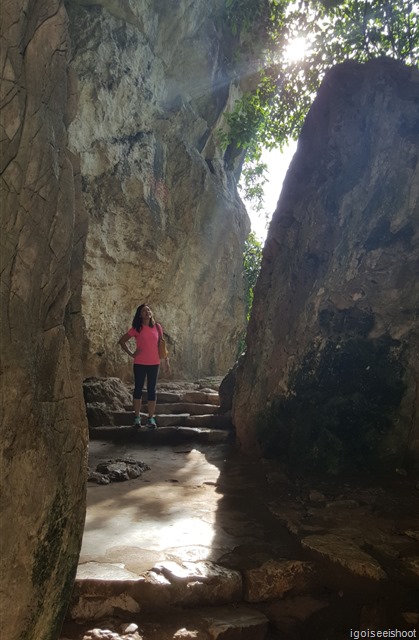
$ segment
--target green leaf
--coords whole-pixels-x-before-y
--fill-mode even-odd
[[[222,146],[232,144],[239,148],[248,148],[248,159],[259,157],[261,147],[281,147],[288,139],[297,137],[318,88],[327,70],[337,63],[350,59],[363,62],[373,57],[385,55],[400,59],[411,65],[419,65],[419,13],[416,2],[403,0],[382,1],[378,0],[269,0],[226,0],[226,14],[233,36],[246,31],[250,36],[244,39],[243,54],[252,60],[253,69],[257,58],[261,69],[257,88],[237,102],[232,112],[227,116],[228,130]],[[305,59],[289,62],[285,56],[289,42],[303,32],[309,47]]]

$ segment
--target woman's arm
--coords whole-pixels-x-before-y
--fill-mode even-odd
[[[163,362],[163,367],[166,374],[169,375],[171,374],[171,369],[169,359],[168,357],[161,360],[162,364]]]
[[[127,345],[128,341],[133,337],[128,334],[130,333],[126,333],[119,339],[118,343],[125,352],[131,357],[135,357],[137,349],[133,352]]]
[[[161,363],[163,364],[164,372],[168,375],[172,374],[171,373],[171,369],[168,355],[166,355],[166,357],[165,358],[161,358]],[[162,338],[163,340],[164,333],[161,324],[157,323],[156,322],[159,336],[159,343]],[[166,349],[166,354],[167,354],[167,350]]]

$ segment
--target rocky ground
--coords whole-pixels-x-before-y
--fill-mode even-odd
[[[75,593],[60,640],[165,640],[181,638],[239,640],[345,640],[359,630],[397,630],[412,638],[419,627],[419,479],[399,468],[384,476],[334,478],[298,477],[269,460],[242,456],[231,441],[216,444],[195,442],[168,445],[125,440],[121,442],[91,442],[90,457],[93,464],[113,452],[116,459],[129,454],[144,461],[151,469],[129,482],[89,487],[87,528]],[[95,546],[89,514],[96,517],[97,535],[116,539],[99,553]],[[127,519],[127,495],[138,510],[138,522]],[[106,582],[97,572],[99,564],[103,570],[119,571]],[[133,526],[128,537],[114,525],[118,516],[121,528]]]

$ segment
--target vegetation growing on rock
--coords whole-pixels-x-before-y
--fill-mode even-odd
[[[399,344],[387,336],[377,340],[369,340],[363,337],[352,337],[338,341],[328,340],[320,351],[315,345],[307,353],[301,365],[291,378],[289,395],[277,397],[258,417],[257,425],[259,441],[264,452],[283,461],[300,470],[306,469],[334,474],[344,471],[376,468],[381,457],[381,443],[383,436],[391,428],[393,412],[399,407],[405,388],[402,363]]]
[[[227,117],[229,130],[224,136],[224,143],[247,149],[247,160],[244,166],[242,178],[246,198],[261,206],[262,191],[259,186],[263,181],[264,169],[260,162],[262,148],[282,147],[287,140],[298,138],[302,125],[325,73],[333,66],[346,60],[364,62],[375,57],[386,56],[400,60],[410,65],[419,65],[419,13],[416,3],[410,0],[301,0],[297,2],[289,0],[226,0],[227,17],[232,30],[240,39],[240,50],[250,66],[257,69],[253,88],[237,101],[233,110]]]

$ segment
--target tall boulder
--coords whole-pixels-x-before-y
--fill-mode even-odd
[[[129,329],[137,305],[148,301],[167,334],[172,365],[177,376],[224,374],[235,361],[239,339],[245,327],[245,307],[242,268],[243,245],[249,230],[249,219],[235,187],[240,155],[233,163],[221,148],[220,132],[225,126],[224,113],[231,108],[240,93],[231,70],[231,41],[223,31],[221,13],[225,2],[218,0],[176,3],[116,0],[67,0],[73,53],[71,67],[78,80],[78,108],[69,130],[70,149],[80,157],[84,204],[90,216],[83,287],[83,315],[86,325],[85,376],[117,376],[124,379],[131,376],[131,360],[117,347],[117,339]]]
[[[419,70],[388,59],[381,59],[364,64],[344,63],[327,73],[306,121],[268,233],[247,336],[247,353],[237,375],[233,414],[238,437],[245,451],[260,443],[263,449],[297,465],[336,472],[346,468],[419,462],[419,163]]]
[[[2,219],[1,341],[2,357],[0,384],[2,393],[1,408],[1,558],[0,575],[2,596],[0,607],[1,635],[8,640],[40,640],[57,637],[66,608],[76,570],[84,521],[86,468],[87,431],[77,353],[71,346],[80,339],[80,273],[85,225],[77,209],[77,164],[67,149],[67,137],[69,84],[67,74],[68,38],[66,13],[60,0],[5,0],[2,5],[1,97],[2,153],[1,209]]]

